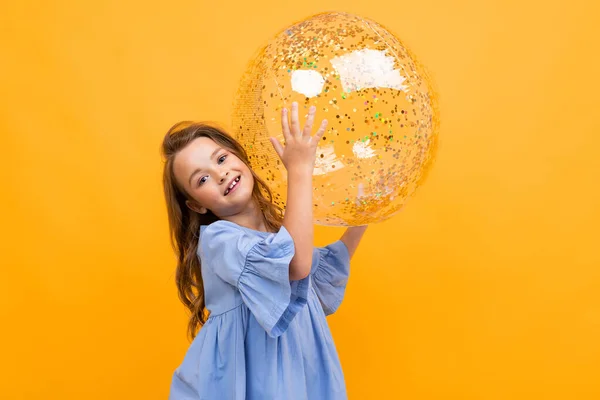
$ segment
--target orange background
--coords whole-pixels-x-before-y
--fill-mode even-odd
[[[5,399],[166,399],[171,375],[187,350],[186,315],[177,298],[173,278],[175,260],[170,248],[161,188],[159,146],[164,132],[179,119],[209,119],[228,123],[236,84],[253,52],[282,27],[316,13],[329,10],[349,11],[376,20],[396,33],[432,72],[441,97],[442,125],[439,158],[428,180],[400,215],[369,230],[354,260],[346,299],[338,313],[329,319],[345,372],[350,399],[600,399],[600,137],[598,120],[600,8],[595,1],[455,0],[396,1],[272,1],[224,3],[201,1],[3,1],[0,19],[0,123],[2,144],[0,214],[2,220],[0,299],[1,337],[0,398]],[[340,228],[317,228],[318,245],[340,236]]]

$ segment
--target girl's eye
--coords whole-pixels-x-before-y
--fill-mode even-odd
[[[207,177],[208,176],[205,176],[201,178],[198,182],[198,186],[202,185],[205,181],[206,183]]]
[[[227,155],[223,155],[218,159],[218,163],[221,164],[224,162],[227,157]]]

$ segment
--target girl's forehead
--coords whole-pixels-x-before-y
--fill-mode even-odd
[[[205,168],[211,161],[211,159],[216,157],[216,153],[220,151],[221,147],[211,139],[206,137],[201,137],[195,139],[184,148],[176,154],[173,165],[175,174],[181,176],[189,174],[189,172],[198,168]]]
[[[201,137],[195,139],[183,149],[181,150],[180,154],[182,158],[187,159],[207,161],[214,156],[214,152],[221,148],[220,146],[211,139],[206,137]]]

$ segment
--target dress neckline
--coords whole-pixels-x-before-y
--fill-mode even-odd
[[[256,230],[248,227],[243,226],[233,222],[225,220],[218,220],[208,225],[201,225],[201,232],[207,227],[215,223],[224,223],[232,226],[237,227],[250,232],[257,234],[267,235],[277,233],[275,232],[269,232]]]

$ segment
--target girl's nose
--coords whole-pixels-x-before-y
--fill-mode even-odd
[[[227,172],[223,175],[222,176],[220,180],[220,183],[223,183],[228,175],[230,173],[228,172]]]

